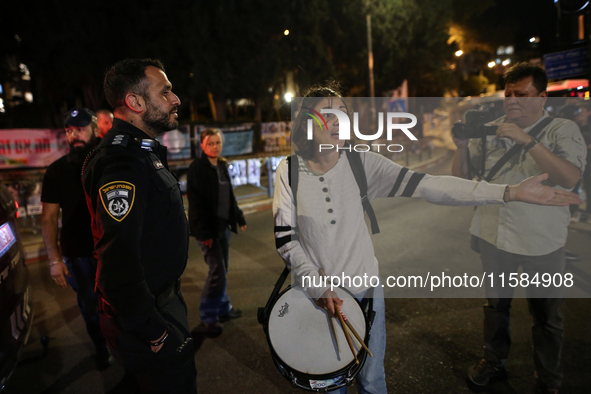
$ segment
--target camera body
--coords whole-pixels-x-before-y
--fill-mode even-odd
[[[452,135],[456,138],[463,139],[480,138],[491,135],[496,135],[497,126],[486,126],[485,123],[487,123],[490,116],[487,112],[476,110],[468,110],[464,116],[467,122],[463,123],[459,122],[453,124],[452,131]]]

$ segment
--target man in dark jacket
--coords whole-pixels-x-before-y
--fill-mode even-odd
[[[244,216],[237,204],[233,191],[226,161],[220,157],[223,145],[221,132],[217,129],[206,129],[201,134],[202,157],[194,161],[189,168],[187,179],[188,184],[189,218],[191,234],[196,238],[202,250],[205,261],[209,267],[208,277],[202,293],[200,308],[200,316],[202,323],[201,329],[207,334],[213,336],[219,335],[224,331],[221,322],[242,316],[241,311],[231,305],[230,300],[226,292],[229,252],[230,229],[236,233],[238,224],[243,232],[247,226]]]
[[[137,381],[142,392],[196,394],[196,373],[192,342],[187,316],[187,308],[180,290],[180,277],[185,268],[188,254],[188,228],[178,181],[168,169],[166,149],[156,141],[155,137],[178,127],[177,110],[180,103],[159,61],[144,59],[120,61],[107,72],[104,83],[105,94],[114,111],[115,117],[112,127],[83,168],[83,182],[88,207],[91,213],[95,252],[98,262],[96,291],[100,299],[100,315],[101,329],[114,356]]]

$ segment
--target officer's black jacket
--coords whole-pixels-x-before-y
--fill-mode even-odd
[[[87,202],[92,218],[92,228],[95,245],[95,255],[98,261],[96,292],[105,300],[124,330],[134,332],[145,340],[155,340],[164,333],[168,325],[155,308],[155,298],[180,277],[186,265],[188,254],[188,228],[178,181],[168,169],[166,148],[157,144],[149,150],[141,147],[137,139],[151,139],[147,134],[125,121],[115,119],[112,128],[98,146],[94,156],[87,158],[82,175]]]
[[[218,238],[222,229],[218,228],[221,222],[217,219],[219,196],[219,178],[217,170],[210,162],[204,153],[202,157],[197,159],[192,162],[188,170],[187,177],[187,196],[189,204],[189,227],[192,236],[201,241]],[[230,188],[230,207],[229,224],[232,231],[237,233],[237,225],[241,226],[246,225],[246,221],[242,212],[238,206],[232,188]],[[226,162],[220,159],[218,160],[226,174],[227,179],[231,179],[228,171]]]

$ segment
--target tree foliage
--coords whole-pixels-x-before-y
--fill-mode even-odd
[[[35,102],[52,115],[54,125],[59,124],[59,115],[70,106],[82,105],[95,109],[107,107],[102,92],[102,80],[106,68],[123,58],[150,57],[161,59],[182,102],[207,103],[208,92],[217,100],[247,98],[259,103],[270,98],[269,88],[277,88],[284,82],[286,71],[294,72],[297,84],[302,87],[331,78],[341,81],[347,91],[360,96],[369,95],[368,56],[366,15],[371,14],[376,95],[398,86],[406,78],[414,95],[439,95],[449,80],[446,65],[452,59],[454,47],[447,44],[451,22],[461,23],[488,6],[491,0],[473,1],[467,0],[294,0],[287,2],[268,0],[225,0],[211,1],[177,0],[162,1],[156,0],[46,0],[41,2],[25,1],[0,3],[0,13],[6,16],[0,37],[4,50],[0,76],[5,79],[9,73],[6,64],[11,59],[27,64],[33,77]],[[287,37],[282,33],[286,28],[291,32]]]

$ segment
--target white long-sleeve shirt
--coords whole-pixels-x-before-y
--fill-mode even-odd
[[[275,225],[275,235],[279,253],[291,271],[294,284],[304,288],[311,297],[318,299],[330,286],[302,286],[302,277],[316,278],[316,284],[320,283],[318,270],[322,267],[328,276],[368,277],[379,276],[378,264],[368,230],[365,224],[359,189],[353,174],[346,154],[341,154],[337,164],[325,174],[317,175],[306,169],[301,157],[297,195],[297,215],[288,175],[288,163],[285,159],[278,165],[273,206]],[[419,198],[436,204],[462,206],[502,203],[505,186],[472,181],[449,176],[432,176],[413,172],[374,152],[360,153],[368,184],[368,197],[370,201],[378,197],[396,197],[401,196]],[[367,289],[366,287],[345,286],[352,293],[357,294]],[[297,225],[297,237],[293,229]]]

